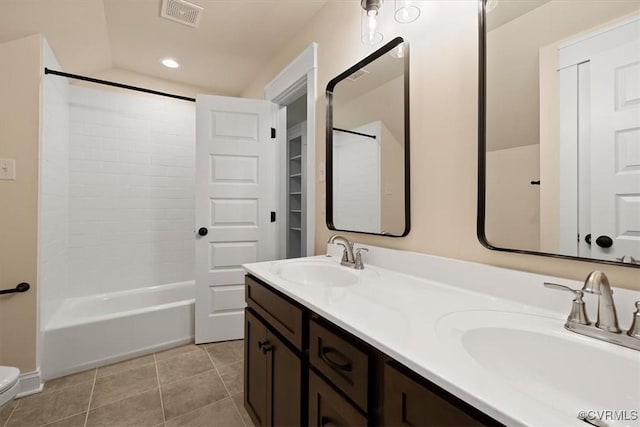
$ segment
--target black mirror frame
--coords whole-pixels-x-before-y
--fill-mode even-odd
[[[487,239],[485,227],[486,207],[486,13],[485,4],[486,0],[478,0],[479,46],[478,117],[478,173],[477,178],[478,182],[477,193],[477,236],[480,242],[485,248],[497,251],[542,256],[561,259],[572,260],[635,268],[640,268],[640,265],[592,258],[588,258],[550,253],[500,247],[492,245]]]
[[[396,37],[384,46],[334,78],[327,83],[326,92],[327,105],[326,110],[326,225],[330,230],[390,237],[403,237],[408,235],[411,227],[410,218],[410,132],[409,105],[409,46],[402,37]],[[333,166],[332,162],[333,150],[333,90],[338,83],[351,75],[358,70],[389,52],[402,43],[405,43],[404,68],[404,175],[405,211],[405,229],[401,235],[396,235],[337,229],[333,222]]]

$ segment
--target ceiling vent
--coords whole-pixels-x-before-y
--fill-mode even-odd
[[[163,18],[196,28],[199,24],[202,16],[203,7],[197,5],[184,0],[162,0],[161,12],[160,14]]]
[[[361,68],[346,78],[348,79],[346,80],[355,81],[361,78],[367,74],[369,74],[369,73],[366,69],[362,68]]]

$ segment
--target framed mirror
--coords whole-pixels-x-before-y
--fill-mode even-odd
[[[326,167],[326,220],[328,229],[399,237],[408,235],[410,229],[409,152],[409,46],[402,38],[398,37],[330,81],[327,86]]]
[[[640,267],[640,1],[636,0],[479,0],[480,52],[478,206],[478,237],[485,246],[492,249]]]

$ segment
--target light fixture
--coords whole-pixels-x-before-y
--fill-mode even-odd
[[[361,0],[361,41],[365,44],[373,45],[381,42],[384,38],[382,32],[378,29],[378,24],[384,0]],[[413,22],[419,18],[421,11],[415,0],[395,0],[395,10],[394,17],[397,22],[404,24]],[[496,0],[486,0],[489,1],[498,1]]]
[[[172,68],[177,68],[180,66],[178,62],[175,59],[171,58],[165,58],[161,60],[161,62],[165,67]]]
[[[378,29],[378,15],[383,2],[383,0],[362,0],[361,3],[362,10],[361,19],[361,39],[363,43],[371,45],[379,43],[383,40],[383,35]]]
[[[394,17],[397,22],[405,24],[413,22],[419,18],[421,11],[419,7],[416,3],[416,1],[408,0],[395,0],[395,12]]]

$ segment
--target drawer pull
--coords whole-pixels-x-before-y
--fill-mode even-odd
[[[352,372],[352,363],[341,353],[335,349],[331,347],[323,347],[320,352],[320,357],[321,355],[322,360],[335,369],[347,372]],[[337,354],[340,358],[348,360],[344,363],[341,363],[331,360],[330,354]]]
[[[321,417],[321,421],[320,423],[321,427],[336,427],[339,425],[335,423],[327,416],[323,416]]]

